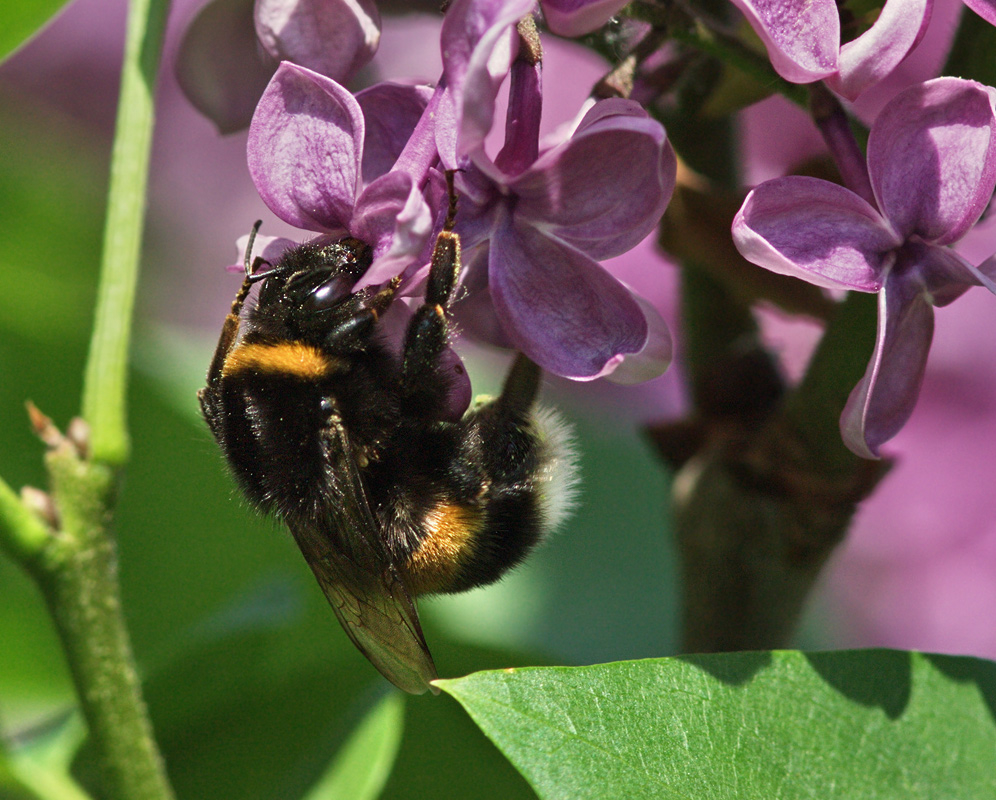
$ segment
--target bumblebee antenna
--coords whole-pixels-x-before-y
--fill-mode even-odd
[[[257,233],[261,226],[263,220],[257,220],[251,230],[248,239],[244,259],[245,279],[248,284],[253,284],[264,280],[272,275],[278,269],[272,269],[273,264],[265,259],[261,255],[252,260],[251,255]],[[257,271],[261,264],[272,268],[265,271]]]
[[[245,251],[244,260],[245,275],[248,280],[252,274],[253,269],[255,266],[256,262],[251,262],[251,255],[257,233],[261,226],[263,220],[257,220],[252,227],[248,239]]]

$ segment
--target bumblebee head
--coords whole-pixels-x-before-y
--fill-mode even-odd
[[[345,353],[363,350],[379,316],[393,300],[395,283],[382,290],[370,286],[355,293],[352,288],[373,262],[370,246],[353,238],[336,240],[321,237],[286,251],[274,265],[258,261],[248,281],[261,284],[255,305],[249,313],[250,327],[269,331],[284,339],[299,341]]]

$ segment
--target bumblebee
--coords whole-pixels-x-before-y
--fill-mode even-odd
[[[435,244],[423,302],[410,317],[399,355],[385,341],[381,317],[394,300],[399,281],[352,291],[373,260],[369,247],[356,239],[320,239],[294,247],[273,263],[249,258],[258,222],[246,250],[244,280],[225,321],[200,399],[202,412],[240,488],[253,506],[287,525],[349,638],[386,678],[408,693],[424,693],[437,673],[421,628],[415,598],[424,594],[458,592],[492,583],[517,564],[567,513],[576,470],[569,432],[554,414],[534,408],[540,382],[540,368],[521,355],[513,362],[499,398],[478,401],[459,421],[447,420],[446,403],[452,383],[441,362],[451,337],[449,310],[460,267],[459,237],[452,232],[453,208]],[[255,303],[248,301],[254,285],[259,285]]]

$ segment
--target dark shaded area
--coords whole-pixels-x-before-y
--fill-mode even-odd
[[[954,656],[939,654],[924,654],[925,658],[936,668],[948,677],[961,683],[974,683],[987,707],[992,718],[996,721],[996,663],[982,659],[959,656]]]
[[[813,668],[829,685],[851,700],[865,706],[881,708],[891,720],[895,720],[903,713],[909,702],[912,686],[912,656],[908,651],[876,650],[806,653],[806,657]]]
[[[741,686],[751,681],[755,675],[772,665],[772,654],[768,652],[753,652],[719,653],[704,655],[678,655],[676,659],[691,664],[707,672],[716,679],[733,686]]]

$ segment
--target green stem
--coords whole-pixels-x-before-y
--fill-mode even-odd
[[[683,646],[689,653],[784,648],[813,585],[834,548],[843,539],[858,503],[872,491],[889,467],[887,462],[865,461],[844,448],[837,423],[851,388],[860,378],[872,346],[876,310],[874,296],[853,293],[837,307],[803,381],[776,406],[757,406],[773,413],[753,416],[763,424],[751,423],[749,381],[732,393],[727,386],[740,373],[723,362],[737,351],[733,337],[737,316],[727,311],[728,325],[708,327],[704,343],[689,335],[688,358],[719,364],[718,375],[711,378],[700,363],[690,368],[698,411],[712,411],[705,434],[698,434],[699,449],[689,457],[686,430],[675,445],[675,432],[663,427],[653,432],[663,454],[680,453],[684,464],[675,481],[675,515],[684,585]],[[701,280],[685,282],[696,304],[683,300],[688,324],[702,323],[703,311],[715,318],[723,300],[703,295],[711,287]],[[755,386],[765,386],[763,372],[756,369]],[[739,405],[718,402],[728,397],[740,398]]]
[[[42,590],[63,645],[102,774],[101,790],[115,800],[172,800],[173,796],[151,729],[120,603],[115,541],[110,529],[120,471],[128,456],[129,447],[125,413],[130,332],[140,255],[154,109],[154,89],[169,0],[131,0],[126,38],[94,330],[84,380],[82,411],[90,430],[64,437],[39,414],[32,420],[50,449],[47,460],[54,511],[58,516],[58,530],[47,529],[5,484],[0,484],[0,511],[5,548],[32,573]]]
[[[23,564],[29,564],[37,559],[50,540],[50,533],[46,526],[24,505],[16,493],[7,483],[0,479],[0,548],[7,552],[13,559]]]
[[[131,326],[146,204],[146,191],[154,112],[154,91],[169,0],[131,0],[126,39],[115,138],[112,155],[100,279],[93,334],[84,380],[82,415],[90,425],[92,457],[97,462],[121,466],[128,458],[129,443],[126,420],[127,368]]]
[[[59,633],[102,772],[102,786],[114,800],[169,800],[173,797],[158,753],[142,695],[120,604],[115,544],[109,529],[116,494],[117,470],[84,460],[68,439],[50,451],[47,460],[55,502],[61,513],[60,530],[49,537],[47,546],[28,567],[40,585]]]

